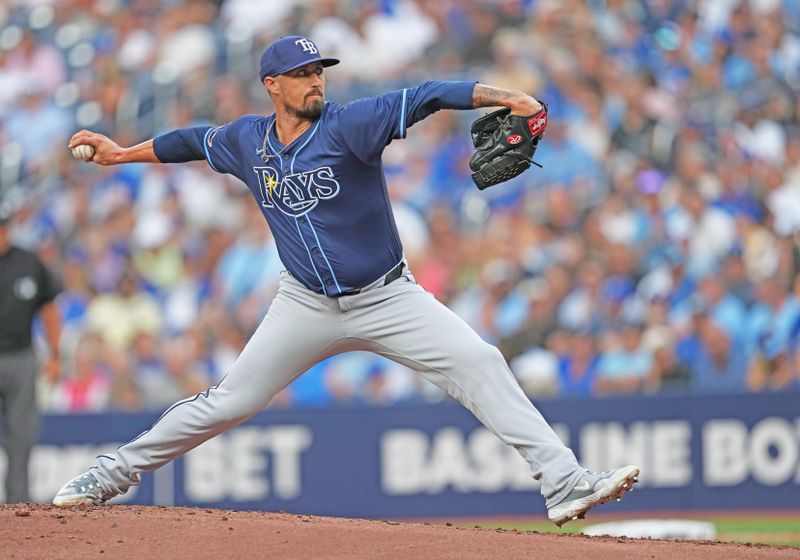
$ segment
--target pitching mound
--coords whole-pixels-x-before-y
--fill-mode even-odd
[[[554,559],[674,559],[678,558],[731,560],[736,559],[798,559],[800,551],[790,548],[714,543],[692,543],[530,533],[484,529],[468,529],[428,524],[316,517],[300,515],[184,508],[113,506],[61,509],[46,505],[0,506],[0,542],[2,558],[46,558],[50,559],[87,558],[167,558],[177,560],[203,558],[281,558],[347,559],[362,558],[399,559],[419,558],[434,559],[543,558]]]

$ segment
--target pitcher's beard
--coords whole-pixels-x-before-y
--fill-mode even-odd
[[[324,100],[316,97],[306,102],[302,107],[294,111],[296,116],[306,119],[314,120],[320,117],[324,106]]]

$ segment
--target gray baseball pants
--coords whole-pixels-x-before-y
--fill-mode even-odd
[[[7,469],[5,481],[6,503],[30,502],[29,491],[29,460],[32,448],[37,438],[39,425],[39,416],[36,406],[35,391],[37,371],[37,363],[34,352],[30,349],[0,353],[0,410],[2,414],[4,445],[7,457]]]
[[[541,481],[541,493],[552,504],[570,492],[584,472],[570,449],[565,446],[523,392],[498,349],[483,341],[466,323],[417,284],[409,272],[386,286],[382,278],[355,295],[331,298],[311,292],[285,271],[281,277],[279,290],[264,319],[224,379],[214,388],[171,406],[151,428],[110,455],[98,457],[93,473],[106,490],[120,494],[139,481],[139,472],[155,470],[207,440],[243,422],[262,410],[277,393],[302,373],[325,358],[347,351],[371,351],[414,369],[455,398],[506,443],[515,447],[531,466],[533,476]]]

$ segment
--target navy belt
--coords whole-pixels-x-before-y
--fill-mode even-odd
[[[405,262],[400,262],[397,266],[384,276],[383,287],[398,279],[403,275],[403,271],[405,267]],[[347,291],[336,295],[336,297],[345,296],[356,295],[360,293],[365,288],[356,289]]]

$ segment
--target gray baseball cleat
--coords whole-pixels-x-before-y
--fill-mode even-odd
[[[53,504],[58,507],[64,507],[86,505],[96,505],[104,502],[112,497],[116,494],[103,490],[99,482],[91,472],[87,471],[71,480],[60,489],[53,500]]]
[[[615,499],[619,500],[624,493],[632,489],[634,483],[638,482],[639,468],[635,466],[630,465],[610,471],[598,473],[588,472],[581,478],[571,492],[558,503],[548,507],[548,518],[559,527],[568,521],[583,518],[586,512],[593,507]]]

